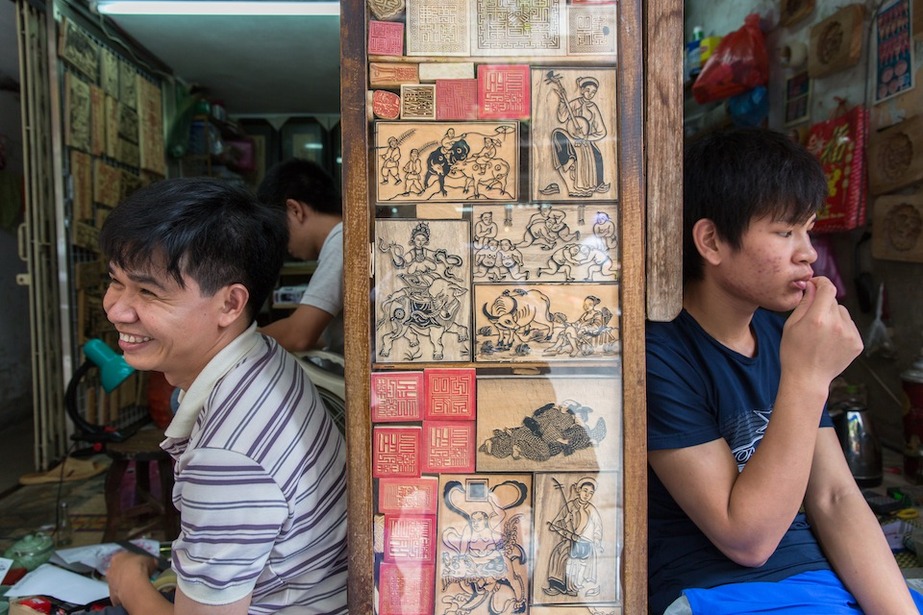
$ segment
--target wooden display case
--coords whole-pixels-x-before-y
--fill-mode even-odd
[[[346,266],[345,301],[350,550],[349,612],[354,613],[440,613],[630,614],[647,612],[646,458],[644,320],[672,318],[680,308],[681,235],[678,216],[682,174],[682,5],[678,2],[595,2],[489,3],[477,0],[388,2],[344,1],[341,16],[342,138]]]

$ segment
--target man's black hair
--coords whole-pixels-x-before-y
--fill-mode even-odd
[[[319,213],[342,215],[342,205],[338,189],[330,175],[319,165],[309,160],[293,158],[277,164],[268,170],[257,190],[257,195],[260,201],[268,205],[285,209],[286,199],[293,199],[306,204]]]
[[[684,159],[684,258],[683,281],[702,278],[703,263],[692,239],[692,229],[699,219],[712,219],[720,237],[736,249],[740,249],[742,236],[752,221],[765,217],[794,224],[803,224],[823,206],[827,196],[827,185],[821,164],[816,157],[786,135],[767,128],[739,127],[714,131],[692,139],[687,143]]]
[[[254,195],[245,189],[221,180],[200,177],[162,180],[134,192],[115,208],[106,219],[99,238],[100,249],[107,260],[122,269],[147,271],[162,266],[185,289],[185,275],[196,281],[204,295],[209,296],[228,285],[240,282],[249,290],[248,312],[252,322],[275,285],[286,253],[288,233],[284,211],[260,207]]]

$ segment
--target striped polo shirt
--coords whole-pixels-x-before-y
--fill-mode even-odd
[[[346,613],[347,552],[345,443],[309,379],[294,357],[252,326],[218,353],[180,398],[180,405],[161,446],[175,459],[173,500],[181,516],[181,533],[173,544],[173,564],[182,593],[203,604],[218,605],[236,601],[252,592],[250,613],[287,613],[310,614]]]

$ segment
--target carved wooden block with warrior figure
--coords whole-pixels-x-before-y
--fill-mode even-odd
[[[548,68],[532,69],[532,142],[531,169],[532,199],[536,201],[586,201],[617,200],[616,99],[616,70],[600,68]]]
[[[458,202],[475,200],[494,201],[516,201],[518,197],[519,156],[519,135],[518,122],[376,122],[374,154],[377,171],[377,202]]]
[[[470,325],[470,273],[468,265],[468,224],[461,220],[407,220],[376,220],[375,360],[381,362],[447,361],[469,361],[471,356]]]

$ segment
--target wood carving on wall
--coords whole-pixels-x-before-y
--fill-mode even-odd
[[[532,69],[532,116],[531,197],[534,201],[603,200],[613,201],[617,199],[617,178],[616,70],[596,68],[550,68]]]
[[[439,543],[436,555],[436,604],[440,606],[440,613],[458,612],[461,607],[468,615],[493,615],[506,612],[528,612],[527,606],[530,594],[532,539],[532,475],[485,475],[447,474],[440,477],[440,504],[438,518]]]
[[[619,267],[617,213],[616,204],[577,205],[544,203],[537,206],[476,205],[472,207],[473,278],[476,282],[547,281],[571,282],[576,281],[617,281]]]
[[[842,70],[858,63],[861,56],[864,38],[863,33],[865,13],[864,5],[852,4],[841,9],[826,19],[811,27],[810,37],[808,69],[810,78],[819,78]]]
[[[811,14],[815,6],[815,0],[781,0],[781,5],[779,23],[783,26],[790,27],[800,22]]]
[[[91,86],[72,73],[66,72],[64,77],[65,91],[65,145],[87,152],[91,151]]]
[[[139,77],[133,66],[128,62],[123,60],[119,62],[119,102],[133,110],[137,109],[138,95],[138,88],[137,81]]]
[[[105,110],[105,93],[103,89],[97,86],[90,85],[90,128],[91,132],[90,145],[90,153],[95,156],[100,156],[104,154],[106,149],[106,121],[104,116]]]
[[[59,56],[93,83],[97,82],[99,69],[99,49],[95,41],[82,29],[69,19],[63,18],[60,28]]]
[[[407,56],[469,56],[471,51],[470,18],[469,0],[407,0]]]
[[[402,120],[436,120],[436,84],[414,84],[412,85],[400,85],[400,116]]]
[[[875,195],[891,192],[923,180],[923,115],[918,115],[879,132],[870,134],[868,151],[869,183],[870,192]]]
[[[376,220],[375,297],[375,360],[386,362],[447,361],[469,361],[471,357],[470,315],[471,304],[467,222],[459,220],[380,220]]]
[[[369,86],[372,88],[398,88],[403,84],[414,84],[419,83],[419,73],[417,64],[406,64],[386,62],[371,62],[369,65]]]
[[[501,201],[516,201],[518,194],[518,176],[519,135],[518,122],[376,122],[374,151],[377,168],[377,202],[421,202],[426,201],[455,202],[475,200]]]
[[[536,549],[533,568],[532,605],[579,605],[594,609],[614,608],[619,600],[618,583],[611,582],[619,573],[621,511],[618,500],[619,473],[558,473],[536,474],[534,478]]]
[[[875,200],[873,208],[872,256],[877,259],[923,263],[923,193],[918,192],[913,194],[903,195],[889,195],[880,197]]]
[[[482,377],[478,379],[477,468],[478,472],[501,471],[506,472],[619,470],[621,466],[619,451],[622,411],[620,378],[604,376],[593,377],[501,378]]]
[[[572,284],[530,284],[526,286],[514,286],[491,284],[478,284],[474,286],[475,322],[475,360],[513,362],[556,361],[573,362],[616,357],[620,353],[619,306],[618,284]]]
[[[120,94],[119,77],[119,58],[115,53],[106,48],[102,48],[100,56],[100,85],[106,94],[115,98],[118,98]]]
[[[479,56],[565,55],[567,49],[563,42],[564,6],[564,0],[513,0],[509,2],[497,2],[493,0],[476,0],[471,55]]]
[[[567,47],[568,55],[616,55],[617,46],[617,13],[611,5],[579,4],[569,4],[567,12],[568,29],[567,34]]]

